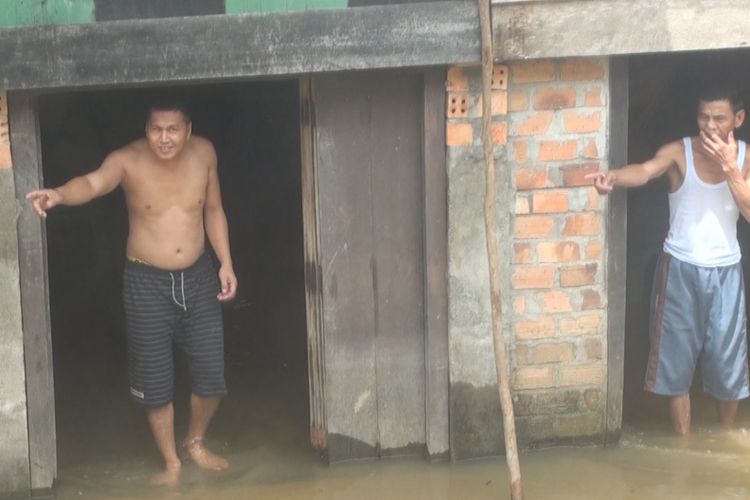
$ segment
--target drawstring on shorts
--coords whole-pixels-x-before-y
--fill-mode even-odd
[[[184,272],[180,272],[180,288],[182,299],[182,304],[178,301],[175,295],[175,275],[171,272],[169,272],[172,282],[172,297],[175,304],[179,306],[185,311],[187,311],[186,305],[186,301],[184,291]]]

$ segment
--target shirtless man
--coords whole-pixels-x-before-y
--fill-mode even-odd
[[[698,101],[697,120],[700,135],[669,143],[661,147],[653,158],[641,164],[632,164],[616,170],[594,173],[587,176],[600,194],[607,194],[615,187],[631,188],[666,174],[669,186],[670,221],[668,234],[656,269],[651,309],[651,345],[644,390],[669,397],[671,418],[675,431],[681,435],[689,434],[691,418],[689,392],[697,360],[701,360],[704,391],[716,398],[719,421],[726,428],[731,427],[735,420],[739,400],[749,397],[744,289],[739,246],[736,236],[736,224],[740,213],[750,221],[750,162],[745,153],[745,142],[734,140],[734,130],[742,125],[746,115],[741,102],[731,91],[705,90]]]
[[[130,396],[144,406],[155,442],[165,461],[165,470],[151,479],[154,484],[176,485],[182,464],[177,452],[174,433],[173,382],[173,343],[179,345],[186,354],[192,378],[191,413],[187,436],[182,444],[185,454],[203,469],[224,470],[229,464],[205,447],[202,439],[226,389],[224,380],[223,331],[220,302],[235,298],[237,283],[230,254],[227,220],[222,206],[215,151],[209,140],[191,134],[191,117],[180,103],[164,101],[150,107],[145,136],[109,154],[99,168],[89,174],[74,178],[61,187],[31,191],[26,196],[39,216],[47,218],[47,211],[58,205],[81,205],[106,194],[121,185],[124,191],[129,215],[129,231],[123,295],[125,306],[129,361]],[[205,252],[206,235],[220,262],[217,281],[213,262]]]

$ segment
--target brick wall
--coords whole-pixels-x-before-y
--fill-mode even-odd
[[[511,186],[498,187],[500,213],[507,211],[509,239],[500,234],[504,250],[505,312],[519,439],[522,445],[597,438],[603,430],[606,377],[606,324],[605,309],[604,214],[605,202],[583,177],[586,173],[607,167],[607,124],[608,60],[592,59],[516,61],[495,68],[496,89],[493,93],[493,138],[495,142],[497,168],[505,173]],[[447,157],[460,158],[452,150],[478,147],[481,143],[481,83],[478,69],[450,68],[448,75]],[[451,323],[451,335],[461,335],[462,324]],[[462,255],[461,249],[453,249],[452,255]],[[484,191],[475,191],[474,196],[481,198]],[[460,285],[454,278],[452,286]]]

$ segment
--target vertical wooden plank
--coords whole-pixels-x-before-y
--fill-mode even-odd
[[[607,396],[605,445],[618,444],[622,425],[622,409],[624,370],[626,272],[627,218],[627,194],[625,190],[615,190],[610,195],[606,222],[607,274]],[[629,65],[627,56],[610,57],[609,136],[610,146],[609,163],[611,169],[627,164],[629,93]]]
[[[51,488],[57,473],[56,466],[56,440],[54,410],[54,393],[46,250],[46,235],[42,219],[36,216],[28,205],[25,204],[18,221],[19,268],[20,273],[26,373],[29,444],[31,471],[31,487],[35,490],[45,490]],[[35,97],[27,93],[12,93],[9,97],[10,120],[15,180],[16,197],[21,201],[28,191],[42,186],[42,170],[40,150],[40,135]]]
[[[377,456],[378,442],[374,318],[372,209],[372,189],[369,171],[371,158],[369,121],[371,108],[367,94],[363,94],[357,83],[365,79],[361,76],[355,83],[350,76],[327,75],[313,79],[313,99],[315,114],[315,155],[319,192],[319,233],[324,336],[326,420],[329,459],[333,462],[342,460]]]
[[[321,323],[321,279],[318,244],[318,195],[317,176],[315,170],[312,116],[312,83],[310,79],[301,79],[299,83],[300,98],[301,177],[304,238],[305,282],[308,352],[308,374],[311,427],[310,432],[311,443],[315,449],[326,449],[324,376],[322,330]]]
[[[420,454],[424,451],[425,435],[425,367],[423,239],[424,235],[423,158],[423,78],[421,74],[373,73],[354,83],[369,97],[366,109],[369,131],[369,141],[364,147],[367,154],[372,185],[372,215],[373,251],[372,260],[376,362],[379,443],[382,455]]]
[[[422,453],[425,441],[424,237],[423,148],[423,80],[420,74],[362,73],[316,77],[313,86],[315,117],[315,153],[319,192],[319,231],[325,349],[325,388],[328,455],[332,461],[381,455]]]
[[[0,91],[0,151],[2,158],[0,173],[0,368],[0,497],[28,497],[30,490],[29,450],[27,406],[27,394],[25,380],[24,351],[17,228],[17,219],[20,208],[15,196],[14,173],[8,160],[7,110],[5,93]]]
[[[445,457],[449,452],[449,375],[448,354],[449,350],[448,333],[448,287],[447,278],[448,260],[447,221],[448,215],[445,131],[445,69],[427,71],[424,80],[424,227],[426,352],[426,442],[428,454],[432,457]]]

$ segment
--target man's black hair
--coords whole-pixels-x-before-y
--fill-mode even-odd
[[[191,123],[191,115],[189,107],[186,101],[177,95],[160,95],[150,99],[147,112],[147,119],[150,118],[152,111],[180,111],[183,115],[187,123]]]
[[[734,113],[736,113],[744,108],[744,103],[742,98],[738,92],[733,88],[719,85],[704,86],[698,95],[698,101],[708,102],[725,100],[729,102]]]

